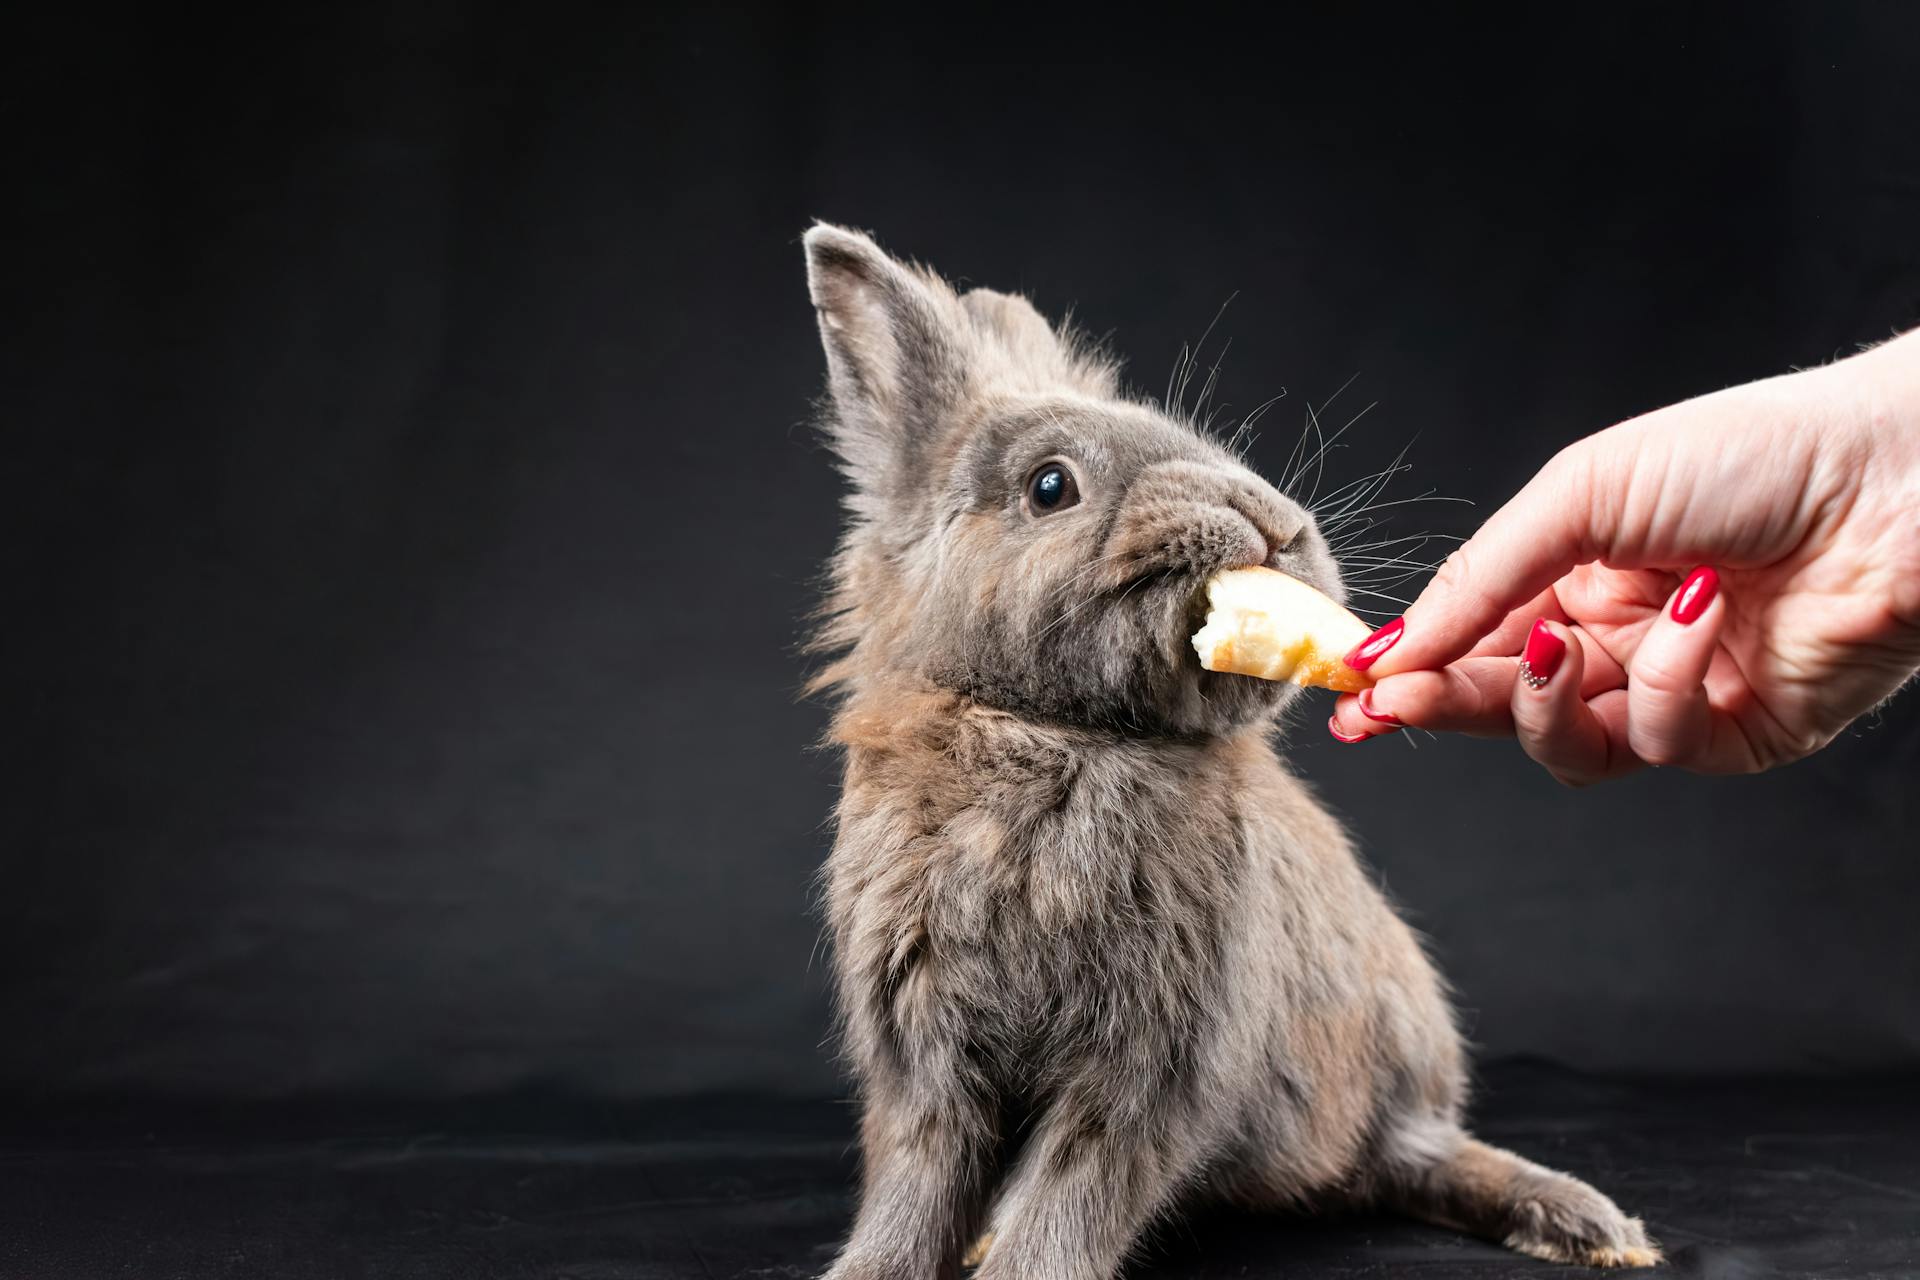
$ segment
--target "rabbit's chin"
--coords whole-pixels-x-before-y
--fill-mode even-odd
[[[1239,674],[1212,672],[1199,667],[1196,658],[1192,675],[1198,706],[1192,713],[1194,731],[1215,734],[1229,733],[1236,729],[1273,720],[1305,692],[1298,687],[1286,682],[1264,680]]]

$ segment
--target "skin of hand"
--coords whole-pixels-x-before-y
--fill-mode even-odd
[[[1567,447],[1448,559],[1411,607],[1348,657],[1377,680],[1363,696],[1342,695],[1329,727],[1344,742],[1408,726],[1518,738],[1527,753],[1563,782],[1578,786],[1653,764],[1707,773],[1754,773],[1813,754],[1920,669],[1920,329],[1843,361],[1709,394],[1620,424]],[[1520,678],[1523,646],[1534,681]]]

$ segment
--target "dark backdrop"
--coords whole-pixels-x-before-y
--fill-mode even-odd
[[[1218,397],[1243,410],[1284,389],[1252,456],[1277,470],[1312,402],[1337,423],[1374,404],[1332,459],[1329,484],[1368,472],[1417,435],[1403,497],[1431,488],[1480,505],[1405,507],[1396,528],[1462,533],[1569,439],[1672,399],[1831,357],[1920,320],[1920,16],[1910,5],[1590,7],[1562,18],[1300,13],[1257,30],[1176,10],[1138,29],[1110,16],[1053,24],[1028,11],[908,18],[834,8],[530,10],[410,5],[199,27],[173,12],[65,19],[15,40],[7,126],[14,236],[5,347],[8,801],[0,811],[0,1087],[17,1100],[59,1093],[472,1093],[531,1086],[611,1095],[832,1088],[823,967],[808,902],[836,774],[795,646],[836,521],[837,480],[805,421],[822,372],[796,237],[815,216],[854,224],[966,281],[1022,290],[1112,338],[1152,390],[1231,294],[1206,362],[1232,337]],[[1919,704],[1909,696],[1811,762],[1754,780],[1645,775],[1582,794],[1559,789],[1507,744],[1417,738],[1340,748],[1307,716],[1286,749],[1343,815],[1456,984],[1476,1044],[1590,1067],[1677,1070],[1881,1067],[1920,1062]]]

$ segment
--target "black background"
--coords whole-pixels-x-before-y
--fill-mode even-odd
[[[1696,392],[1826,359],[1920,321],[1920,12],[1903,5],[1665,5],[1410,16],[1342,6],[1245,27],[1207,15],[882,14],[801,6],[490,10],[414,5],[198,25],[173,13],[61,19],[15,42],[8,114],[14,235],[5,360],[8,802],[0,811],[0,1087],[12,1101],[71,1095],[481,1094],[528,1087],[619,1098],[737,1090],[816,1095],[836,1088],[811,894],[836,772],[795,646],[835,529],[838,481],[806,421],[822,370],[796,237],[816,216],[860,226],[962,281],[1018,290],[1105,333],[1151,391],[1231,295],[1205,363],[1232,337],[1217,396],[1243,411],[1285,389],[1251,455],[1272,475],[1314,403],[1335,426],[1373,404],[1330,461],[1328,485],[1370,472],[1417,435],[1399,498],[1431,489],[1478,504],[1401,507],[1395,530],[1464,533],[1562,444],[1614,420]],[[1449,974],[1484,1054],[1541,1053],[1584,1068],[1678,1071],[1887,1068],[1920,1064],[1920,706],[1909,696],[1800,767],[1738,781],[1649,775],[1579,794],[1558,788],[1507,744],[1417,739],[1338,747],[1309,707],[1285,749],[1342,814]]]

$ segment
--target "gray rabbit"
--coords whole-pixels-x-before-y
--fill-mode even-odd
[[[956,1275],[969,1242],[988,1229],[984,1280],[1105,1280],[1154,1218],[1199,1193],[1264,1207],[1384,1205],[1551,1260],[1606,1266],[1650,1265],[1660,1258],[1640,1224],[1586,1184],[1475,1140],[1463,1130],[1464,1054],[1443,987],[1414,937],[1359,866],[1347,836],[1269,744],[1292,686],[1202,671],[1189,645],[1202,581],[1224,567],[1269,564],[1342,598],[1337,562],[1309,514],[1192,426],[1120,391],[1115,365],[1047,322],[1024,298],[977,288],[960,295],[934,274],[893,260],[863,234],[819,224],[805,235],[809,283],[829,368],[826,428],[851,486],[818,644],[831,657],[814,684],[837,697],[831,737],[846,755],[836,842],[824,875],[845,1048],[862,1093],[863,1188],[856,1222],[829,1280],[915,1280]]]

